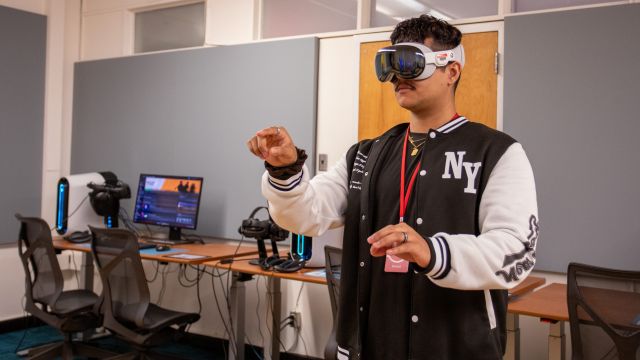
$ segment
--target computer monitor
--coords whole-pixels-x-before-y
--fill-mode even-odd
[[[181,229],[196,229],[203,181],[203,177],[173,176],[161,175],[141,174],[138,186],[133,219],[135,223],[141,223],[169,227],[169,241],[181,242]]]

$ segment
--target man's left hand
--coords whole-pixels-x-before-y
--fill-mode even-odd
[[[425,268],[429,264],[431,257],[429,246],[423,237],[416,232],[415,230],[405,223],[400,223],[396,225],[389,225],[381,229],[372,235],[366,240],[371,244],[370,252],[372,256],[377,257],[388,255],[394,255],[410,262],[414,262],[419,266]]]

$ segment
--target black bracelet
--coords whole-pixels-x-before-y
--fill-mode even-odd
[[[304,164],[308,156],[304,150],[296,147],[297,154],[297,158],[296,162],[290,165],[279,167],[272,166],[272,165],[265,161],[264,164],[266,169],[271,177],[281,180],[287,180],[292,176],[297,174],[301,171]]]

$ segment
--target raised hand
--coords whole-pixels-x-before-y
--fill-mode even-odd
[[[394,255],[407,261],[415,263],[422,267],[426,267],[429,263],[431,258],[431,254],[425,239],[406,223],[401,223],[394,225],[389,225],[381,229],[372,235],[366,240],[371,244],[370,251],[372,256],[377,257],[387,255]]]
[[[270,127],[258,131],[255,136],[251,137],[246,143],[250,152],[275,167],[281,167],[293,164],[297,161],[297,151],[290,136],[284,127]]]

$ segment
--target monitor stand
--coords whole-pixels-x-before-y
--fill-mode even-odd
[[[172,226],[172,227],[169,228],[169,236],[168,240],[178,242],[184,241],[182,239],[181,232],[181,228]]]
[[[145,239],[153,243],[160,244],[169,245],[191,244],[199,240],[182,239],[181,228],[177,227],[169,227],[169,235],[167,239],[157,238],[152,237]]]

